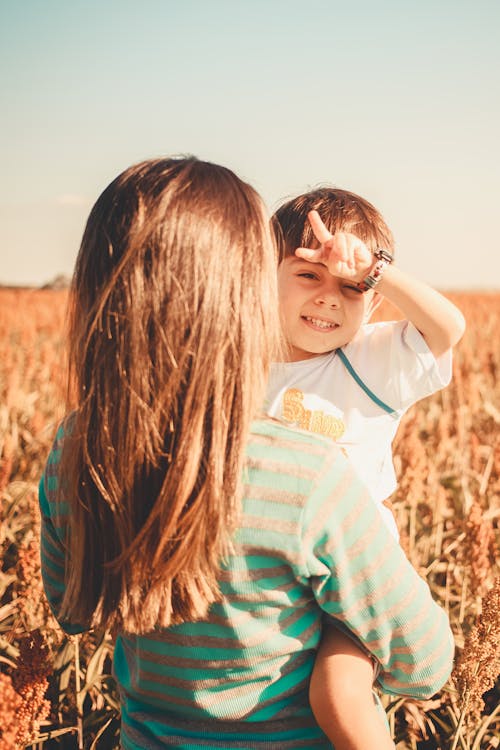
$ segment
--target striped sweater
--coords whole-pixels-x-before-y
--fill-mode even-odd
[[[158,750],[168,747],[211,750],[229,748],[251,750],[324,749],[332,747],[314,720],[308,701],[308,685],[320,636],[322,618],[329,615],[355,636],[378,662],[378,682],[385,692],[425,698],[437,691],[448,678],[452,663],[453,641],[446,615],[432,599],[426,583],[415,573],[339,449],[324,439],[266,419],[255,423],[248,443],[242,519],[235,536],[234,553],[220,571],[222,601],[212,607],[206,619],[155,631],[147,636],[118,635],[115,646],[114,672],[121,694],[122,716],[121,745],[128,750]],[[40,485],[42,570],[46,595],[56,616],[64,585],[68,504],[57,499],[58,469],[63,431],[59,430]],[[80,630],[74,623],[60,623],[68,633]]]

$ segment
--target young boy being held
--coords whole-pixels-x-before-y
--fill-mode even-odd
[[[397,487],[391,447],[402,416],[414,403],[448,385],[451,379],[452,349],[464,333],[465,323],[461,312],[443,295],[393,265],[394,246],[393,235],[379,212],[370,203],[352,192],[322,187],[287,202],[275,213],[274,222],[280,250],[278,281],[287,360],[272,366],[266,405],[268,413],[300,427],[329,436],[345,449],[359,475],[363,478],[393,535],[399,536],[391,509],[384,504]],[[383,750],[394,747],[372,698],[373,665],[349,638],[334,627],[326,627],[311,682],[310,701],[318,722],[338,750],[358,750],[371,746]],[[369,319],[384,296],[402,312],[405,320],[369,324]]]

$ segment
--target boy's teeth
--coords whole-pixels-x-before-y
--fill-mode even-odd
[[[313,323],[314,325],[327,329],[335,328],[336,324],[313,318],[309,316],[306,316],[306,320],[307,320]]]

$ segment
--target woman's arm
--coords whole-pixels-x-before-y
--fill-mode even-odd
[[[405,555],[386,527],[375,505],[343,455],[335,450],[335,457],[330,467],[323,475],[304,512],[304,541],[310,583],[319,606],[345,626],[375,658],[379,666],[378,682],[387,693],[406,695],[422,699],[430,697],[444,685],[451,671],[454,651],[454,642],[446,613],[433,599],[428,586],[412,567]]]
[[[67,531],[67,509],[58,498],[57,488],[59,480],[58,469],[64,428],[60,427],[46,464],[44,473],[39,484],[39,503],[41,518],[40,543],[41,571],[45,594],[52,612],[63,630],[69,634],[76,634],[84,631],[89,628],[76,623],[69,623],[60,619],[58,613],[64,595],[65,584],[66,548],[64,541]]]

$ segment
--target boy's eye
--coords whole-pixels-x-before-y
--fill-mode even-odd
[[[348,292],[356,294],[362,294],[362,290],[360,290],[358,286],[354,284],[345,284],[344,286],[343,284],[343,289]]]
[[[302,278],[312,279],[316,279],[318,278],[314,273],[310,272],[302,272],[297,275]]]

